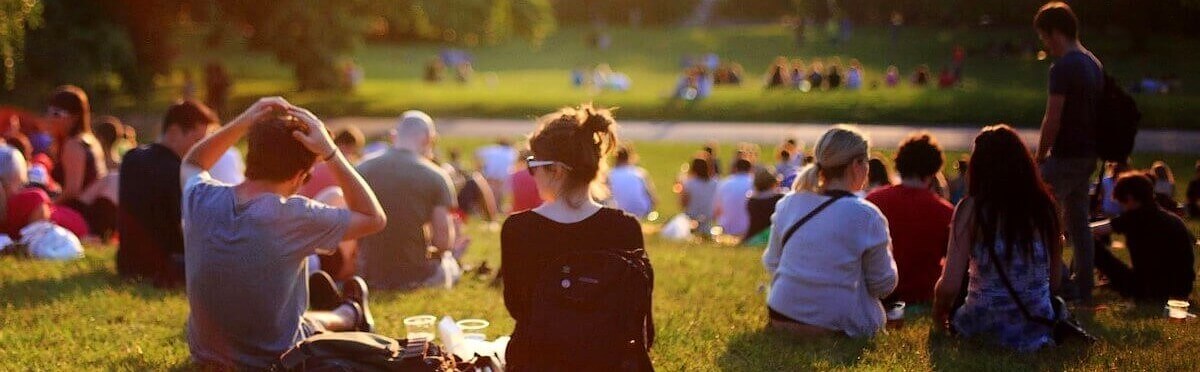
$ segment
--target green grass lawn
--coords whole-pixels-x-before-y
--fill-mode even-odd
[[[279,65],[270,55],[246,51],[245,46],[234,42],[216,50],[199,47],[199,36],[185,31],[181,38],[181,54],[177,66],[195,71],[198,82],[200,66],[212,59],[223,60],[236,79],[231,109],[237,109],[264,95],[281,94],[326,116],[343,115],[393,116],[406,109],[418,108],[437,116],[525,118],[565,105],[591,101],[603,105],[620,107],[625,118],[736,121],[908,123],[936,123],[942,125],[977,125],[1002,121],[1029,128],[1039,124],[1044,106],[1048,61],[1017,58],[995,58],[984,52],[992,41],[1036,39],[1031,29],[905,29],[894,46],[885,28],[859,27],[852,41],[837,47],[816,37],[798,49],[788,31],[776,25],[753,25],[704,29],[613,29],[613,47],[602,52],[583,47],[584,30],[569,28],[556,33],[539,46],[515,41],[494,46],[470,48],[478,74],[470,84],[428,84],[420,81],[423,65],[444,46],[432,44],[369,44],[354,56],[365,70],[366,80],[356,92],[296,92],[289,67]],[[867,82],[880,81],[888,64],[897,64],[906,78],[917,64],[928,64],[934,72],[947,63],[954,45],[962,45],[969,50],[962,87],[950,90],[911,88],[803,93],[763,91],[761,82],[767,66],[778,54],[807,61],[840,57],[844,66],[853,57],[864,62]],[[1193,38],[1167,37],[1150,41],[1148,54],[1128,54],[1126,39],[1089,33],[1084,40],[1106,63],[1108,70],[1128,83],[1147,74],[1177,73],[1186,84],[1200,81],[1200,71],[1190,67],[1200,54],[1200,42]],[[740,62],[747,69],[744,86],[717,89],[709,99],[685,105],[666,98],[678,79],[682,55],[716,52],[726,61]],[[1194,118],[1200,116],[1200,96],[1192,92],[1167,96],[1138,96],[1148,128],[1197,128]],[[569,86],[571,68],[605,63],[633,78],[631,91],[595,93]],[[157,112],[179,93],[180,74],[160,81],[160,89],[151,101],[118,100],[113,109],[126,112]]]
[[[760,262],[761,250],[696,243],[674,243],[648,237],[648,250],[657,273],[654,313],[660,337],[652,355],[658,370],[763,370],[856,369],[883,370],[1200,370],[1200,359],[1193,352],[1200,344],[1194,323],[1172,323],[1162,317],[1161,309],[1127,307],[1108,294],[1100,296],[1109,309],[1081,315],[1085,324],[1103,340],[1090,348],[1069,346],[1027,355],[1015,354],[980,343],[931,336],[928,313],[914,310],[905,327],[869,340],[828,339],[822,340],[801,339],[766,331],[765,295],[760,288],[769,279]],[[188,354],[183,332],[188,307],[182,291],[164,291],[116,278],[111,247],[89,247],[86,259],[70,262],[43,262],[0,259],[0,370],[147,370],[188,369]],[[501,290],[489,286],[487,279],[468,277],[454,291],[374,292],[372,305],[380,333],[403,338],[402,318],[417,314],[451,315],[457,318],[478,317],[492,320],[492,335],[509,333],[513,325],[503,305]],[[677,211],[669,186],[683,161],[699,147],[693,143],[638,143],[643,161],[659,186],[660,199],[667,201],[660,209],[667,216]],[[477,222],[470,229],[475,242],[463,261],[470,265],[499,262],[498,233]],[[484,140],[451,138],[441,142],[446,147],[473,148]],[[1181,159],[1170,159],[1177,170],[1188,169]],[[1141,165],[1153,155],[1137,159]],[[1180,171],[1180,180],[1191,176]]]

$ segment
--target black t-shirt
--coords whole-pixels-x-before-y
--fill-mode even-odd
[[[1104,81],[1102,65],[1097,58],[1088,51],[1072,51],[1063,56],[1050,67],[1049,78],[1049,94],[1054,95],[1061,95],[1065,97],[1060,123],[1060,130],[1052,147],[1051,156],[1062,158],[1087,158],[1096,156],[1096,147],[1097,106],[1100,99]]]
[[[1136,281],[1140,287],[1139,292],[1150,298],[1186,298],[1191,294],[1195,277],[1193,246],[1196,240],[1180,218],[1159,208],[1155,205],[1149,205],[1139,209],[1126,212],[1112,220],[1113,231],[1124,235]]]
[[[530,366],[531,359],[537,351],[529,349],[528,330],[530,308],[533,302],[532,294],[535,281],[549,261],[564,253],[574,251],[613,250],[635,250],[644,248],[644,241],[640,225],[636,218],[617,209],[603,208],[589,217],[576,223],[564,224],[549,219],[533,211],[525,211],[512,215],[505,221],[501,234],[501,246],[505,305],[516,323],[506,355],[506,359],[510,366]]]
[[[184,250],[181,222],[181,195],[180,174],[181,158],[170,149],[158,144],[148,144],[129,151],[123,158],[119,179],[118,231],[120,236],[120,243],[117,255],[118,272],[126,276],[140,276],[156,279],[182,280],[181,263],[172,261],[171,254],[181,256]]]
[[[1197,202],[1200,201],[1200,176],[1190,182],[1187,188],[1186,195],[1187,209],[1190,215],[1195,218],[1200,218],[1200,206],[1197,206]]]
[[[775,211],[776,206],[778,202],[783,196],[782,194],[777,194],[764,198],[758,198],[752,197],[748,199],[747,204],[750,220],[748,229],[743,241],[750,239],[771,227],[771,218]]]

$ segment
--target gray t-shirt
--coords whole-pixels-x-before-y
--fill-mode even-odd
[[[187,338],[193,359],[199,363],[252,368],[267,368],[285,351],[307,336],[301,326],[301,317],[308,307],[307,266],[306,257],[314,253],[330,253],[336,248],[349,226],[350,214],[348,210],[333,208],[300,196],[284,197],[271,194],[260,196],[241,204],[237,201],[234,187],[215,181],[205,172],[189,181],[183,195],[182,207],[187,293],[190,309],[187,327]]]
[[[697,221],[706,222],[710,221],[714,213],[715,199],[718,183],[716,179],[703,180],[693,177],[684,181],[683,186],[684,191],[688,193],[689,199],[685,212],[689,217]]]
[[[423,227],[430,222],[435,207],[453,208],[457,205],[451,179],[441,168],[411,151],[395,149],[389,149],[384,153],[361,164],[358,169],[366,182],[374,190],[383,209],[388,217],[388,224],[382,232],[360,239],[359,271],[372,288],[408,289],[421,285],[435,273],[437,262],[429,258],[427,252],[430,242]]]

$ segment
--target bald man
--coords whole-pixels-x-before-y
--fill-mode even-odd
[[[431,161],[434,140],[437,135],[432,118],[420,111],[408,111],[403,114],[392,134],[392,147],[380,155],[362,163],[358,169],[366,181],[375,191],[389,219],[387,227],[380,233],[360,240],[359,271],[372,288],[407,289],[429,286],[447,286],[455,282],[460,275],[454,262],[447,264],[446,260],[453,261],[453,255],[449,254],[455,240],[450,211],[456,207],[456,197],[450,178],[443,170]]]

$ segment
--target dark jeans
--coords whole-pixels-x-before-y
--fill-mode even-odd
[[[1096,168],[1096,158],[1062,158],[1050,157],[1041,166],[1041,172],[1045,182],[1050,185],[1061,210],[1063,231],[1069,236],[1073,251],[1072,265],[1074,274],[1074,282],[1079,292],[1079,299],[1086,302],[1091,302],[1094,283],[1095,252],[1093,238],[1089,225],[1089,190],[1091,183],[1091,177]]]

